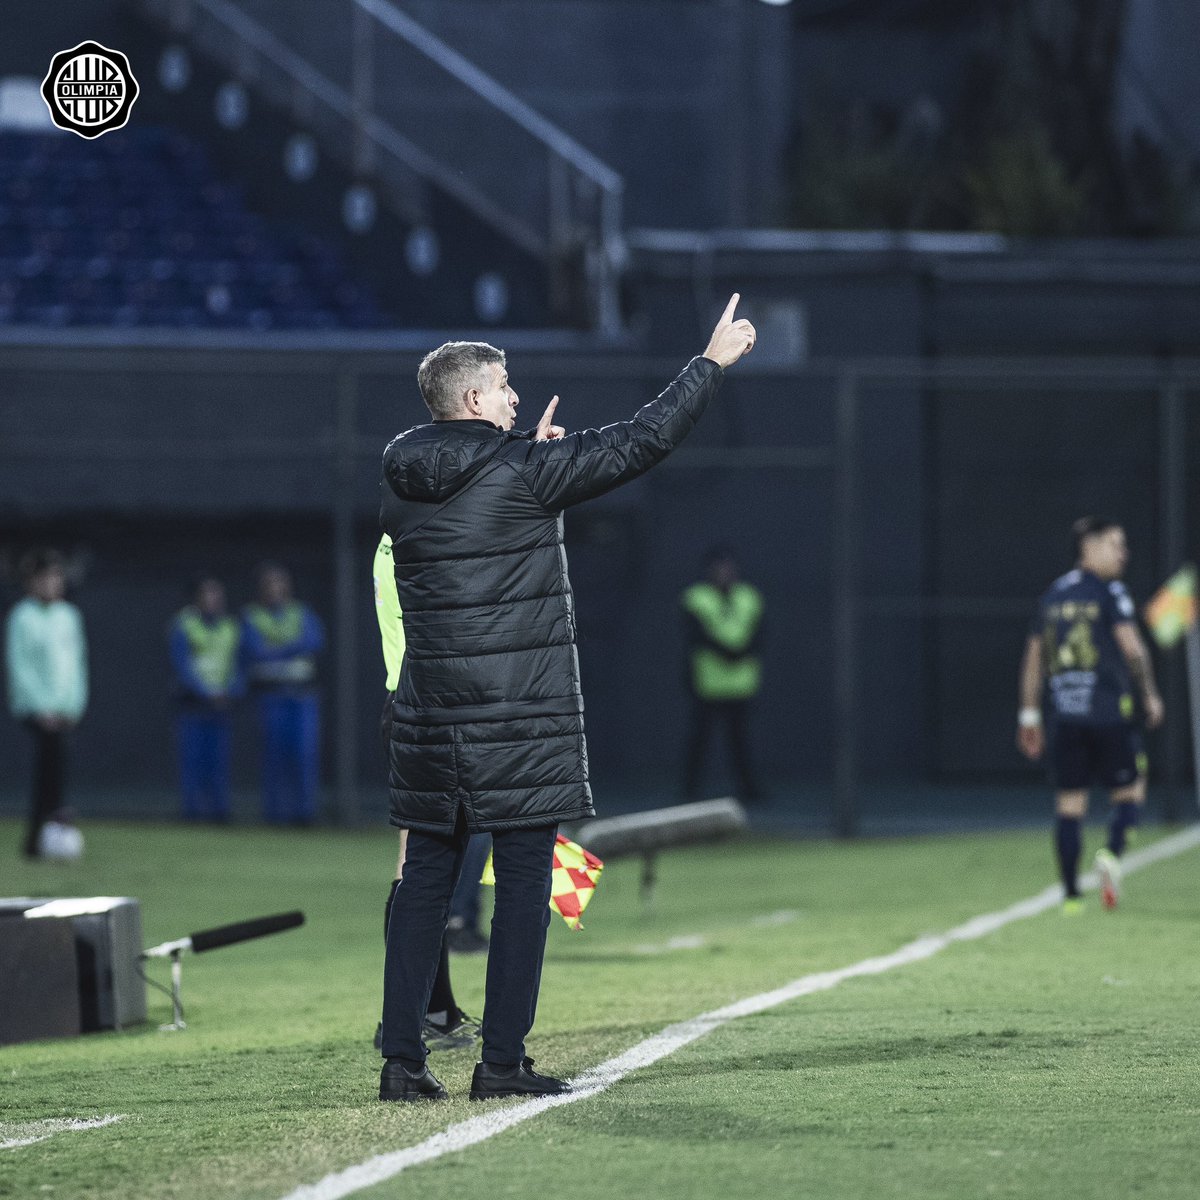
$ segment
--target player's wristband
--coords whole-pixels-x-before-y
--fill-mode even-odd
[[[1018,725],[1023,728],[1036,728],[1042,726],[1042,715],[1040,709],[1036,707],[1026,707],[1019,710],[1018,717]]]

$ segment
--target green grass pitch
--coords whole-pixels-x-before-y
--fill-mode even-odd
[[[565,1194],[617,1198],[1012,1198],[1195,1197],[1200,1156],[1200,990],[1198,850],[1133,875],[1118,913],[1102,912],[1093,896],[1078,919],[1048,912],[924,961],[734,1021],[595,1097],[549,1112],[464,1152],[413,1168],[361,1196],[443,1198]],[[374,1098],[379,1061],[369,1045],[379,1010],[383,905],[395,852],[395,834],[93,824],[85,860],[73,868],[17,863],[18,825],[0,821],[4,894],[128,894],[141,899],[147,944],[216,924],[298,907],[309,917],[304,929],[184,960],[185,1033],[157,1032],[170,1013],[165,997],[151,991],[151,1022],[137,1031],[0,1048],[0,1143],[38,1119],[124,1114],[119,1123],[0,1152],[0,1197],[272,1199],[372,1155],[410,1145],[482,1110],[464,1099],[475,1055],[470,1049],[435,1056],[434,1067],[456,1098],[443,1105],[382,1105]],[[662,858],[656,912],[641,912],[636,863],[611,865],[577,935],[554,919],[532,1052],[545,1071],[573,1075],[672,1023],[817,971],[848,965],[1036,893],[1053,880],[1048,832],[851,843],[751,840]],[[461,1004],[479,1014],[484,963],[457,957],[453,970]]]

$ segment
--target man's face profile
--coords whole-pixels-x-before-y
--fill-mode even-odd
[[[516,409],[519,403],[518,395],[509,385],[506,367],[498,363],[489,363],[484,366],[480,386],[487,390],[473,389],[471,394],[478,409],[478,417],[506,430],[511,429],[516,421]]]

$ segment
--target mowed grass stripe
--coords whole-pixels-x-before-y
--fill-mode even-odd
[[[832,989],[846,980],[880,974],[930,958],[953,944],[981,939],[1012,923],[1041,914],[1061,902],[1061,889],[1055,885],[997,912],[982,914],[945,932],[923,936],[887,955],[877,956],[834,970],[803,976],[783,986],[668,1027],[625,1052],[585,1072],[573,1080],[576,1090],[570,1095],[518,1102],[454,1125],[416,1145],[377,1156],[289,1192],[284,1200],[337,1200],[378,1185],[410,1168],[469,1148],[553,1110],[597,1096],[634,1071],[653,1064],[733,1020],[760,1013],[806,995]],[[1128,855],[1123,862],[1126,876],[1200,846],[1199,824]],[[1094,889],[1098,881],[1092,872],[1081,881],[1085,889]]]

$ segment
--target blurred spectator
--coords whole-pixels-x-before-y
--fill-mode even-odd
[[[225,588],[219,580],[207,575],[196,582],[191,603],[175,616],[169,634],[170,659],[175,675],[177,706],[176,729],[183,817],[195,820],[225,821],[229,818],[230,784],[231,702],[244,691],[239,662],[240,629],[237,621],[227,614]]]
[[[8,617],[6,632],[6,661],[11,712],[29,730],[34,747],[30,813],[23,853],[30,858],[41,857],[40,834],[51,818],[62,820],[68,731],[78,723],[86,706],[88,687],[86,640],[80,610],[64,599],[66,580],[62,557],[56,551],[44,550],[28,555],[20,566],[28,595],[14,606]]]
[[[762,797],[751,759],[748,724],[751,702],[761,688],[761,662],[758,653],[764,604],[759,590],[740,579],[738,565],[731,551],[715,549],[706,558],[706,579],[687,588],[681,598],[689,640],[689,684],[693,700],[683,787],[685,798],[699,799],[700,777],[707,747],[717,725],[726,726],[740,800],[755,801]]]
[[[311,609],[293,598],[290,572],[276,563],[261,565],[258,575],[258,602],[245,607],[242,628],[242,658],[250,686],[257,694],[263,741],[263,817],[270,823],[310,824],[316,819],[319,763],[319,702],[316,690],[316,655],[326,642],[323,625]]]

